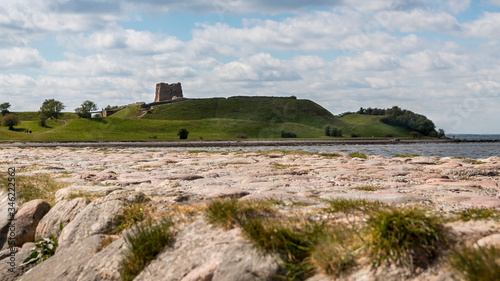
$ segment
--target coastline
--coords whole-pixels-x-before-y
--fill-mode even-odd
[[[442,139],[411,140],[405,139],[397,141],[393,139],[381,140],[383,139],[351,139],[349,140],[199,140],[193,141],[189,140],[185,141],[61,141],[39,142],[1,142],[0,147],[59,147],[149,147],[230,147],[241,146],[245,147],[266,146],[309,146],[332,145],[383,145],[392,144],[396,145],[401,144],[443,143],[463,142],[467,143],[490,142],[498,142],[498,140],[464,140]]]

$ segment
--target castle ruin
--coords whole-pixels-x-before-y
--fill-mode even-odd
[[[174,83],[170,84],[166,83],[158,83],[156,86],[156,94],[154,102],[162,102],[172,100],[178,98],[182,98],[183,96],[182,88],[181,87],[181,83],[177,82],[179,83]]]

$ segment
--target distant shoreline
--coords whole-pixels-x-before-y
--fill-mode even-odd
[[[499,140],[464,140],[442,139],[416,140],[412,140],[404,139],[396,142],[394,139],[387,140],[373,139],[357,139],[355,140],[217,140],[175,141],[61,141],[39,142],[4,142],[0,143],[0,147],[91,147],[183,147],[232,147],[241,146],[245,147],[266,146],[308,146],[331,145],[361,145],[372,144],[370,145],[405,144],[432,143],[451,143],[455,142],[466,143],[499,142]]]

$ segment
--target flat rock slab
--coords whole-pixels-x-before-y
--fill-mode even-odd
[[[55,193],[56,201],[57,202],[74,198],[76,196],[94,196],[98,197],[101,196],[105,196],[116,190],[124,189],[119,186],[102,186],[84,185],[82,186],[72,186],[65,188],[59,190]]]
[[[416,202],[424,200],[424,198],[414,195],[395,192],[379,192],[381,193],[366,194],[344,193],[330,193],[320,196],[320,198],[325,199],[348,199],[355,200],[357,199],[371,201],[378,201],[382,203],[391,204],[403,204],[412,202]]]
[[[468,206],[472,206],[478,208],[484,207],[485,208],[500,208],[500,198],[476,198],[474,199],[460,202],[461,205]]]
[[[15,280],[29,270],[35,266],[35,263],[31,263],[23,264],[23,261],[31,254],[34,243],[26,243],[22,248],[14,247],[12,248],[16,256],[11,256],[11,249],[7,249],[0,252],[0,280],[5,281],[11,281]],[[11,270],[13,263],[15,265],[14,270]]]
[[[176,235],[177,239],[172,247],[167,248],[145,269],[133,280],[138,281],[161,280],[165,281],[174,280],[208,280],[231,281],[269,280],[279,269],[277,261],[270,256],[259,251],[248,241],[242,238],[239,228],[226,231],[211,226],[200,219],[187,226]]]

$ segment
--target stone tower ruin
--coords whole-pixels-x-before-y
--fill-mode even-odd
[[[156,94],[154,102],[160,102],[167,101],[171,100],[175,98],[179,98],[183,97],[183,91],[182,93],[181,83],[177,82],[179,83],[174,83],[170,84],[166,83],[158,83],[156,86]]]

